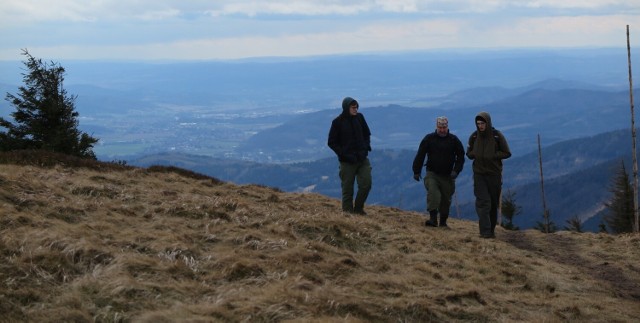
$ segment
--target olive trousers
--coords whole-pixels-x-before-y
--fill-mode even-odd
[[[440,175],[428,170],[425,176],[424,183],[427,193],[427,210],[430,214],[433,211],[438,211],[441,217],[446,221],[446,219],[449,215],[450,208],[452,201],[452,197],[455,191],[455,182],[450,175]]]
[[[364,208],[364,205],[372,186],[371,166],[368,157],[364,160],[354,164],[344,162],[340,162],[339,175],[341,180],[342,198],[342,210],[346,212],[362,212]],[[358,189],[354,200],[354,183],[357,183]]]

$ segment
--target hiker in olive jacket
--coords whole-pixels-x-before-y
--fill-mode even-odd
[[[346,212],[365,215],[364,204],[372,187],[371,166],[368,157],[368,152],[371,151],[370,140],[371,133],[367,123],[363,115],[358,112],[359,106],[358,102],[354,99],[350,97],[345,97],[342,103],[342,113],[332,121],[328,137],[328,145],[336,154],[340,163],[339,176],[341,180],[342,198],[342,210]],[[357,182],[358,189],[355,201],[353,200],[354,190],[354,182]]]
[[[479,229],[481,237],[486,238],[495,238],[495,229],[497,222],[497,214],[501,196],[503,159],[509,158],[511,154],[508,144],[504,135],[493,127],[491,118],[488,112],[481,112],[475,117],[476,129],[469,137],[466,154],[469,159],[473,160],[473,165],[474,193],[476,200],[475,204],[476,210],[479,220]]]

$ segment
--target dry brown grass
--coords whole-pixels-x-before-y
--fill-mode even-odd
[[[640,315],[640,236],[562,233],[546,235],[535,231],[509,232],[499,230],[497,240],[479,239],[475,222],[451,219],[451,230],[424,227],[422,214],[385,207],[368,207],[368,216],[346,215],[339,211],[339,201],[315,194],[293,194],[259,186],[236,186],[192,173],[163,168],[150,170],[117,166],[83,167],[72,163],[35,165],[0,164],[0,321],[200,322],[217,321],[275,322],[413,322],[444,321],[503,322],[635,322]]]

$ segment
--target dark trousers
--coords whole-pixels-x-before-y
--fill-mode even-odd
[[[342,196],[342,210],[347,212],[362,211],[364,207],[364,205],[372,186],[372,179],[371,172],[372,168],[368,159],[358,163],[352,164],[344,162],[340,162],[339,176],[341,180]],[[353,198],[354,194],[354,185],[357,181],[358,190],[354,202]]]
[[[479,219],[479,231],[482,236],[491,236],[495,234],[495,229],[497,222],[497,216],[500,199],[502,183],[502,175],[492,175],[474,174],[474,193],[476,200],[475,204],[477,215]]]

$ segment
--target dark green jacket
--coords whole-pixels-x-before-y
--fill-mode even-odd
[[[478,120],[482,120],[486,122],[486,126],[485,131],[481,132],[477,130],[470,135],[466,152],[467,157],[473,161],[472,169],[475,174],[490,175],[502,175],[502,160],[511,157],[511,152],[505,137],[501,132],[493,128],[489,113],[482,111],[476,116],[474,123]]]

